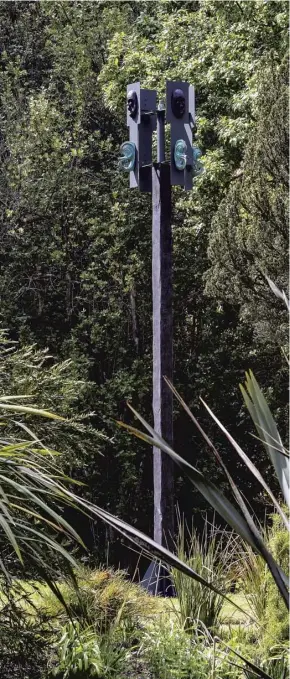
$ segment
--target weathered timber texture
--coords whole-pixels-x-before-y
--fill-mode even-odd
[[[154,164],[152,168],[152,275],[153,301],[153,404],[154,428],[168,443],[172,444],[173,434],[172,394],[162,377],[166,376],[172,380],[173,351],[172,342],[172,250],[170,166],[165,164]],[[160,544],[171,546],[174,533],[174,482],[173,461],[158,449],[154,447],[153,452],[154,495],[154,540]]]

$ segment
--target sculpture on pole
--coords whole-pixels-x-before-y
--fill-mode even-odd
[[[194,88],[186,82],[178,81],[166,81],[166,108],[161,104],[156,108],[157,100],[156,91],[141,88],[139,81],[127,85],[127,124],[129,128],[129,142],[122,143],[120,163],[122,169],[130,173],[130,188],[138,187],[140,191],[152,193],[152,283],[153,367],[153,398],[152,405],[155,431],[172,446],[173,440],[173,421],[172,394],[163,379],[165,375],[172,380],[173,362],[172,272],[171,190],[171,185],[182,185],[187,191],[192,188],[194,168],[197,168],[197,158],[192,146],[192,139],[195,123]],[[174,479],[173,460],[158,449],[153,448],[154,522],[154,540],[162,545],[172,547],[174,538]],[[143,580],[144,586],[154,593],[173,594],[172,585],[165,570],[151,564]],[[170,123],[170,162],[166,161],[165,152],[165,121]],[[157,162],[152,161],[152,136],[157,126]]]
[[[152,136],[157,124],[157,146],[160,150],[160,136],[164,140],[164,127],[166,114],[166,122],[170,124],[171,141],[169,165],[170,169],[170,185],[181,185],[187,190],[191,190],[193,177],[200,173],[201,167],[196,165],[196,153],[200,151],[192,146],[193,133],[195,129],[195,96],[194,87],[183,81],[166,81],[166,107],[156,107],[157,99],[156,91],[141,88],[140,82],[131,83],[127,87],[127,124],[129,128],[129,142],[125,142],[121,147],[122,155],[120,161],[121,167],[126,171],[130,172],[130,188],[138,187],[140,191],[152,193]],[[130,147],[126,146],[130,141],[131,147],[132,166],[127,164],[127,154]],[[157,162],[165,163],[165,147],[163,155]],[[161,117],[160,111],[163,115],[163,125],[158,125]]]

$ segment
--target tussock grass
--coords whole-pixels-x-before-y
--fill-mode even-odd
[[[236,545],[237,539],[231,532],[221,531],[213,524],[206,521],[201,537],[193,527],[189,528],[182,518],[178,515],[178,535],[176,543],[176,549],[179,559],[190,566],[196,573],[212,583],[217,587],[221,594],[204,587],[197,581],[188,577],[176,569],[172,569],[172,574],[179,604],[176,612],[180,619],[183,626],[190,629],[196,621],[201,622],[206,628],[215,630],[218,626],[225,601],[222,594],[228,594],[232,580],[233,565],[236,558]]]

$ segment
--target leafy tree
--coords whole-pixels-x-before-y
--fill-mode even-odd
[[[95,458],[95,471],[97,466],[97,458],[106,437],[93,426],[94,413],[86,412],[85,405],[90,393],[93,389],[93,385],[80,378],[78,368],[74,362],[68,359],[60,363],[56,362],[47,350],[40,350],[35,346],[18,346],[16,342],[11,342],[4,331],[0,331],[0,372],[1,378],[0,401],[10,394],[18,400],[24,399],[26,405],[37,403],[38,408],[56,413],[60,417],[54,419],[36,418],[32,415],[26,414],[26,424],[9,417],[2,428],[3,436],[18,443],[19,439],[31,441],[32,431],[37,426],[37,440],[42,448],[47,448],[61,452],[61,466],[72,476],[85,482],[92,473],[91,465],[93,454]]]
[[[213,223],[209,244],[209,255],[212,265],[207,274],[207,291],[213,295],[240,307],[240,315],[254,326],[256,335],[260,342],[286,344],[285,337],[286,322],[281,303],[281,314],[276,314],[277,301],[269,287],[265,285],[265,275],[269,276],[282,289],[287,289],[288,277],[287,273],[288,227],[288,155],[289,145],[288,122],[288,62],[286,58],[280,67],[272,60],[267,59],[263,65],[259,95],[258,119],[246,149],[240,177],[230,189],[220,206]]]

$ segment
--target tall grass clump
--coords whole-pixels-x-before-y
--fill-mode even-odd
[[[191,529],[179,515],[178,520],[178,534],[176,544],[176,552],[179,559],[185,563],[203,578],[214,582],[220,592],[226,594],[229,590],[232,577],[232,568],[235,557],[236,538],[231,533],[224,530],[220,531],[215,525],[206,520],[201,536],[192,525]],[[206,628],[213,630],[217,628],[224,600],[223,596],[217,592],[205,587],[198,581],[190,578],[176,568],[172,568],[172,575],[178,601],[177,612],[185,629],[191,630],[193,623],[198,621],[204,624]]]
[[[265,621],[265,613],[269,592],[269,579],[267,566],[260,555],[256,554],[252,548],[246,542],[241,542],[238,548],[238,553],[236,573],[238,587],[242,592],[246,600],[249,609],[254,619],[259,626],[263,628]]]

